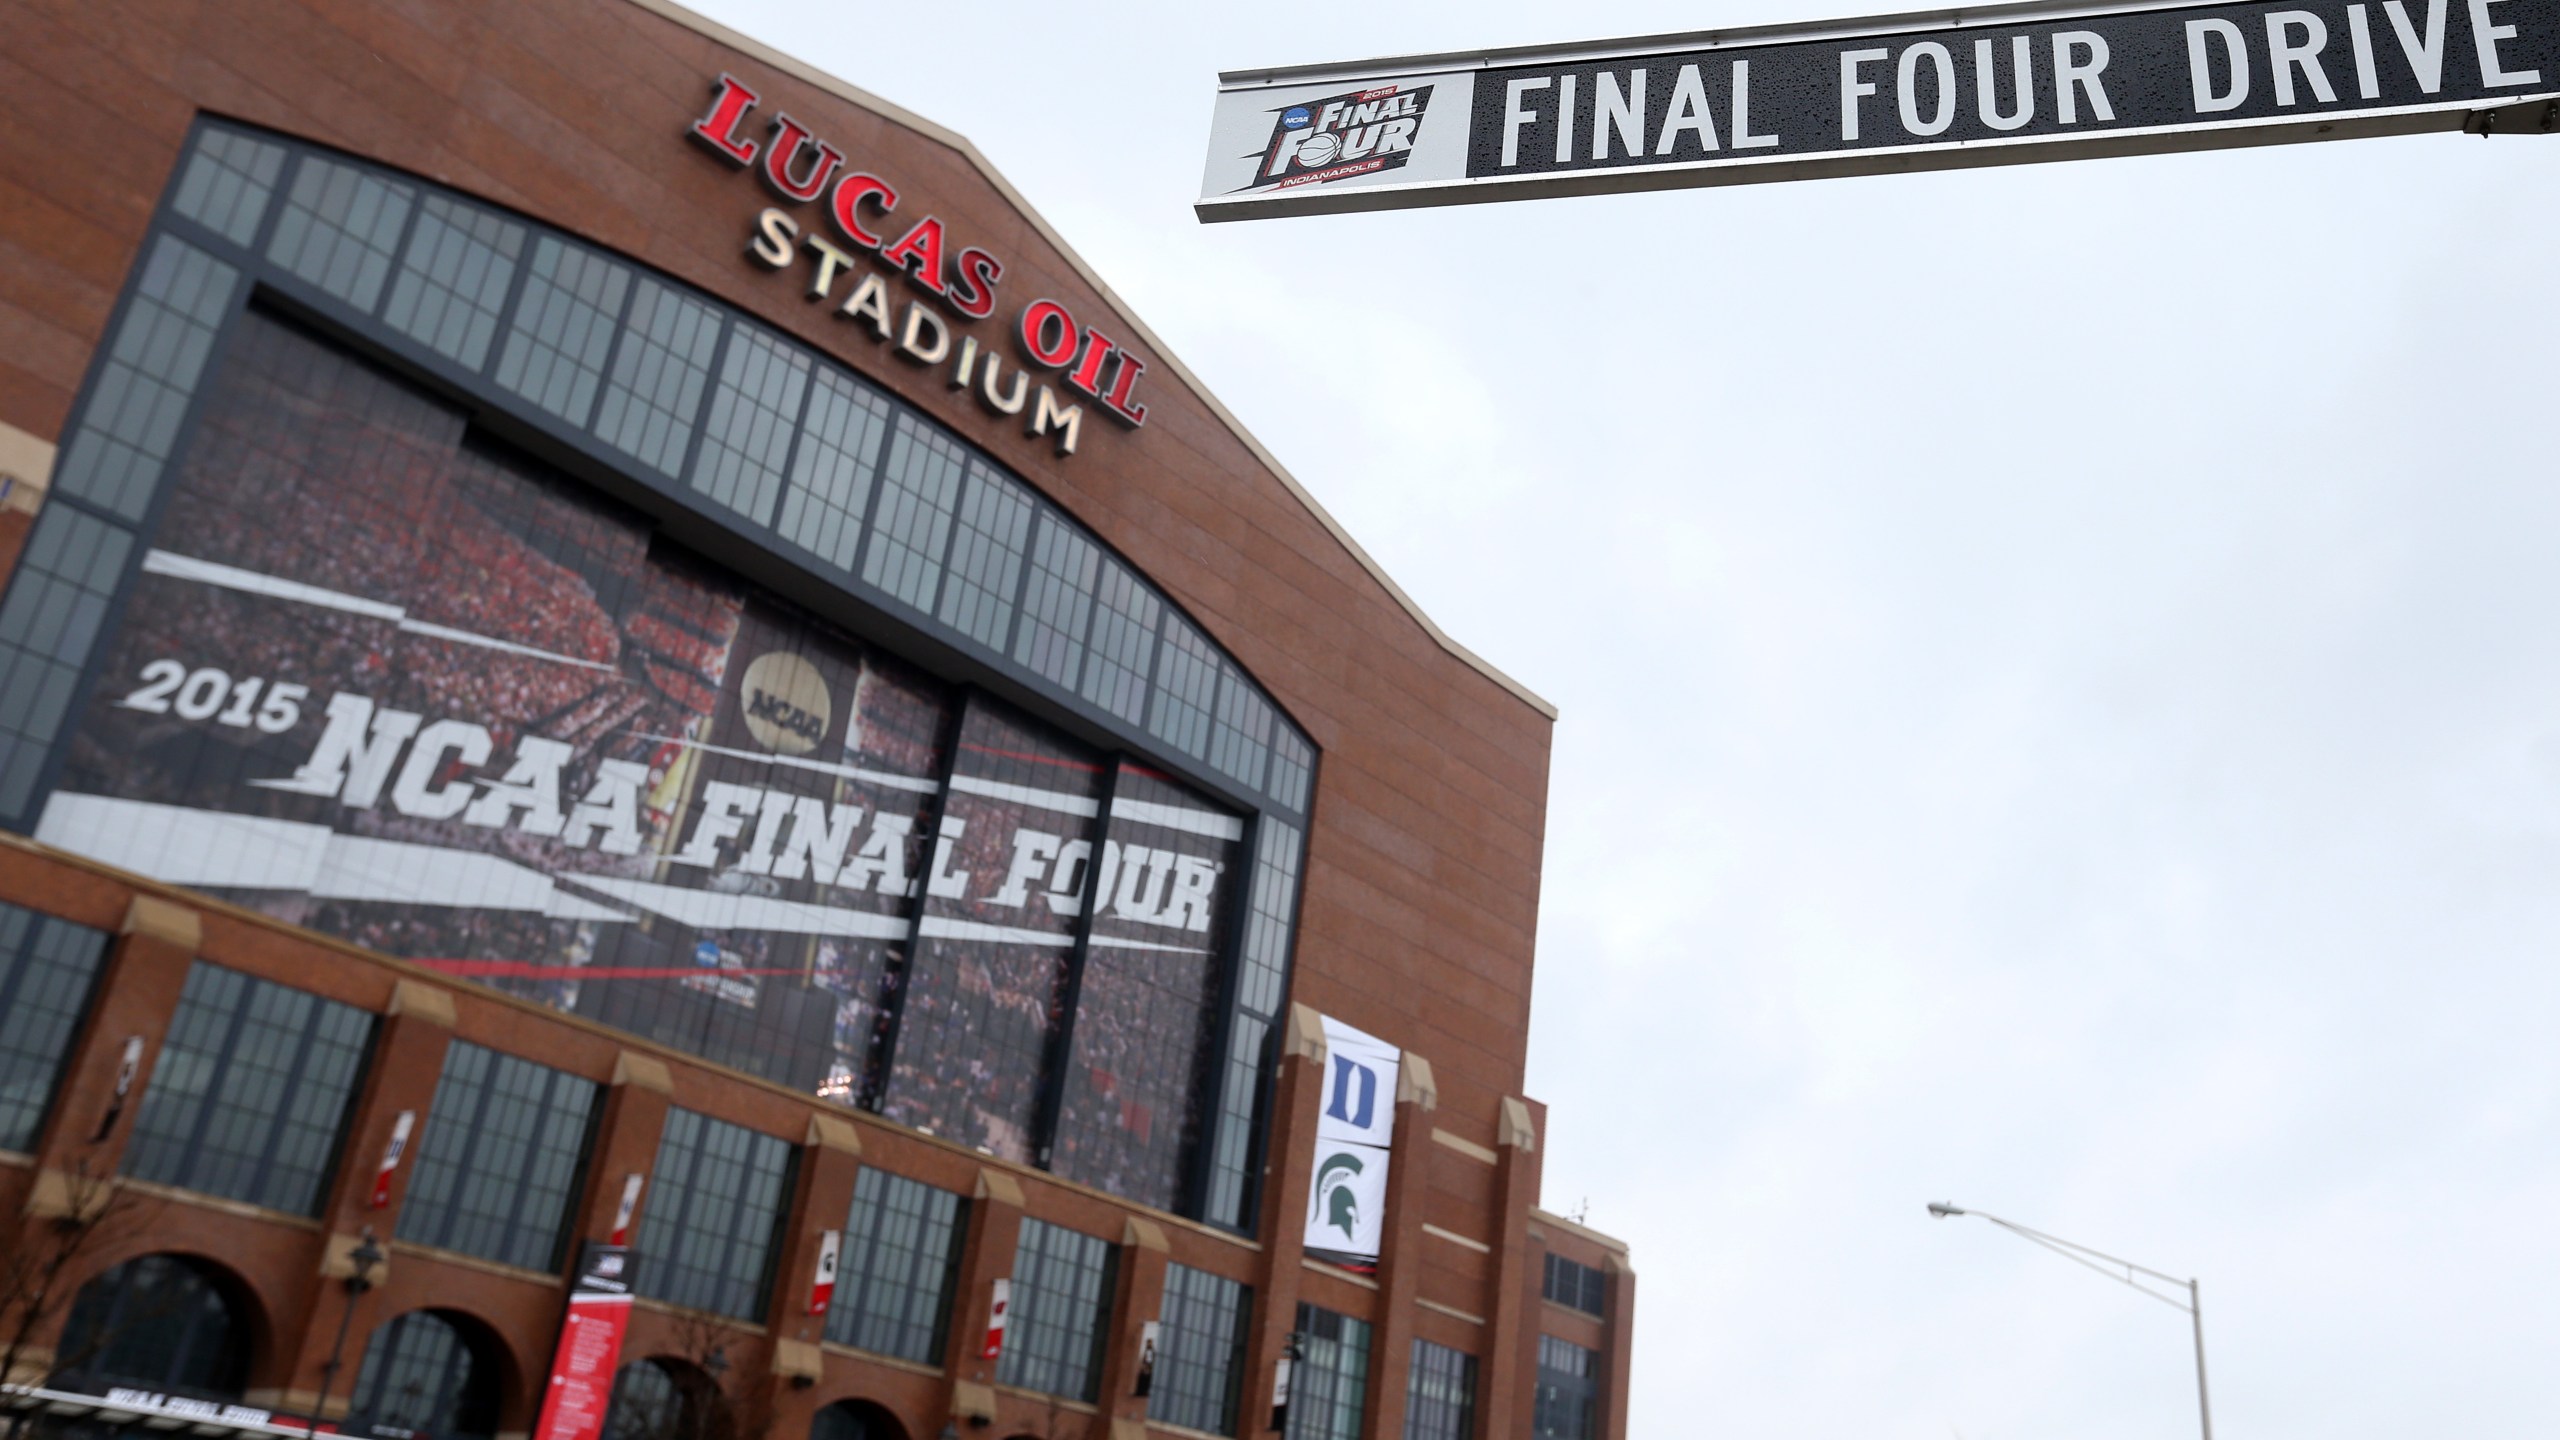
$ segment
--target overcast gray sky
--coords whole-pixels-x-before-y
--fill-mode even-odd
[[[1856,13],[1797,0],[1306,6],[826,6],[799,0],[696,0],[714,15],[970,136],[1449,631],[1560,705],[1529,1089],[1553,1107],[1544,1200],[1633,1241],[1641,1278],[1633,1434],[2103,1440],[2195,1433],[2185,1319],[1978,1222],[1930,1222],[1923,1202],[1952,1198],[2203,1281],[2218,1425],[2231,1438],[2550,1434],[2560,1427],[2560,977],[2560,491],[2552,481],[2560,139],[2437,137],[1209,227],[1190,217],[1218,69]]]

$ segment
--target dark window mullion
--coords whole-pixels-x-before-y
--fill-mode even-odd
[[[614,382],[614,371],[630,331],[638,298],[648,279],[630,268],[592,251],[578,251],[582,259],[596,261],[624,274],[627,282],[609,337],[608,347],[599,368],[595,394],[583,418],[571,422],[581,436],[601,440],[595,429]],[[563,250],[574,249],[564,240]],[[568,359],[568,351],[562,346],[561,354]]]
[[[720,326],[709,362],[703,392],[686,447],[671,478],[688,490],[695,489],[693,473],[706,439],[719,398],[723,382],[723,370],[733,337],[742,327],[741,323],[715,311],[714,318]]]
[[[795,485],[794,474],[797,460],[819,387],[819,374],[825,363],[816,356],[795,350],[809,366],[803,384],[803,393],[790,421],[791,428],[779,469],[774,497],[768,513],[752,519],[768,532],[779,533],[780,519],[788,497]]]
[[[1033,1152],[1041,1169],[1050,1168],[1058,1124],[1061,1119],[1067,1078],[1073,1064],[1073,1037],[1091,931],[1101,899],[1099,885],[1103,854],[1111,829],[1111,812],[1126,759],[1113,756],[1098,798],[1085,877],[1086,899],[1078,915],[1066,961],[1057,1025],[1044,1061],[1032,1132]]]
[[[249,1012],[249,998],[255,993],[244,979],[240,1003],[229,1017],[222,1044],[216,1050],[196,1114],[188,1128],[188,1138],[171,1183],[184,1189],[193,1179],[197,1161],[203,1152],[212,1117],[227,1086],[228,1076]],[[162,1046],[165,1058],[166,1038]]]

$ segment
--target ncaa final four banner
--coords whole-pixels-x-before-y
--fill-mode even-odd
[[[2453,130],[2483,134],[2560,132],[2560,0],[2270,0],[2249,4],[2110,6],[2014,5],[1593,43],[1222,74],[1197,215],[1207,221],[1751,182]]]
[[[1035,1100],[1061,1026],[1068,961],[1084,931],[1085,958],[1055,1133],[1061,1174],[1144,1198],[1178,1187],[1241,866],[1242,821],[1140,764],[1105,756],[807,617],[669,543],[636,517],[473,429],[461,413],[274,317],[242,317],[37,827],[39,839],[329,933],[1018,1159],[1031,1159]],[[849,390],[814,399],[847,456],[885,455],[882,474],[848,459],[833,491],[803,491],[783,525],[813,528],[891,483],[949,502],[984,462],[922,426],[896,430],[888,407]]]

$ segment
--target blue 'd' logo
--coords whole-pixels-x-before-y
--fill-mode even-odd
[[[1304,107],[1293,107],[1284,112],[1281,118],[1281,123],[1284,128],[1293,129],[1303,128],[1310,124],[1312,118],[1309,111]]]
[[[1375,1071],[1344,1056],[1335,1055],[1332,1091],[1326,1114],[1361,1130],[1370,1129],[1373,1120],[1378,1079]]]

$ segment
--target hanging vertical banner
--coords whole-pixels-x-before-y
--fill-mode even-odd
[[[124,1044],[110,1104],[92,1137],[92,1143],[103,1142],[121,1116],[145,1051],[145,1041],[140,1035],[128,1037]]]
[[[1326,1047],[1322,1096],[1304,1238],[1307,1249],[1359,1262],[1373,1262],[1379,1257],[1401,1053],[1398,1048],[1328,1016],[1321,1018]]]
[[[628,1245],[628,1233],[644,1183],[644,1177],[637,1172],[626,1176],[623,1190],[610,1234],[609,1243],[616,1247]]]
[[[807,1312],[813,1316],[825,1314],[830,1306],[838,1271],[842,1231],[830,1229],[822,1233]]]
[[[413,1110],[403,1110],[397,1115],[393,1129],[377,1171],[370,1200],[370,1208],[379,1210],[387,1207],[390,1201],[392,1179],[414,1129],[417,1113]]]
[[[620,1245],[586,1242],[532,1440],[601,1440],[631,1306],[627,1248]]]
[[[1274,1373],[1270,1430],[1283,1432],[1287,1431],[1287,1417],[1292,1388],[1295,1353],[1293,1342],[1292,1349],[1283,1353],[1278,1360]]]
[[[993,1281],[990,1315],[980,1358],[991,1361],[1000,1358],[1007,1328],[1011,1289],[1010,1278],[998,1278]]]
[[[1133,1397],[1144,1398],[1151,1395],[1161,1335],[1161,1321],[1151,1320],[1142,1325],[1138,1367],[1132,1391]]]

